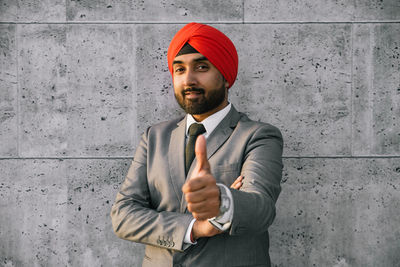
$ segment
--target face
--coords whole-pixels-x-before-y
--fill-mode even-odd
[[[194,115],[206,114],[210,115],[225,107],[227,104],[227,88],[229,84],[225,80],[222,75],[215,66],[210,63],[201,53],[194,53],[177,56],[173,63],[173,81],[175,96],[178,103],[187,113]]]

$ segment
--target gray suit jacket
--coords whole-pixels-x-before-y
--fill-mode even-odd
[[[239,190],[231,189],[234,202],[234,213],[230,231],[210,238],[199,238],[198,243],[184,250],[184,235],[193,218],[186,208],[186,202],[181,190],[186,178],[184,169],[185,119],[180,119],[158,124],[149,128],[143,135],[125,180],[122,185],[111,211],[112,223],[116,235],[123,239],[146,244],[143,266],[270,266],[268,228],[275,216],[275,204],[279,195],[282,170],[282,137],[280,131],[273,126],[265,123],[251,121],[243,114],[239,113],[233,108],[207,139],[207,153],[212,173],[218,182],[230,186],[239,175],[245,176],[243,187]],[[196,164],[195,158],[188,174],[189,178]]]

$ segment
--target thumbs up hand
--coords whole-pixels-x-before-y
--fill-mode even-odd
[[[182,190],[185,195],[188,209],[197,220],[205,220],[219,215],[220,199],[220,192],[218,186],[217,187],[215,177],[211,174],[210,165],[207,158],[206,141],[204,136],[200,135],[196,140],[195,149],[195,154],[197,161],[197,163],[190,177],[183,186]]]
[[[197,139],[196,141],[195,148],[195,154],[197,161],[197,163],[193,172],[192,173],[191,178],[202,175],[210,173],[211,175],[210,169],[210,165],[207,158],[207,154],[206,141],[204,136],[200,135]]]

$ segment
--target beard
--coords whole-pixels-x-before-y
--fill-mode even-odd
[[[209,91],[207,97],[205,94],[205,90],[201,88],[191,88],[183,90],[179,93],[175,93],[175,97],[178,103],[185,112],[192,115],[197,115],[205,113],[218,107],[225,100],[226,94],[225,86],[223,84],[219,89],[211,90]],[[199,93],[203,96],[195,99],[187,99],[185,95],[188,92],[193,92]]]

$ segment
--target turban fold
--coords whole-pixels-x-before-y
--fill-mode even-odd
[[[236,78],[238,70],[238,57],[236,49],[231,40],[224,34],[218,30],[210,26],[194,22],[186,25],[176,33],[171,42],[168,49],[168,66],[171,73],[173,76],[172,62],[173,64],[174,59],[185,44],[188,43],[196,50],[208,59],[220,72],[228,82],[230,87],[232,86]]]

